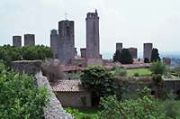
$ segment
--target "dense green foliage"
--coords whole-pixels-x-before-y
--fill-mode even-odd
[[[0,49],[0,60],[2,60],[5,64],[9,66],[11,62],[11,61],[20,60],[38,60],[36,59],[44,60],[44,59],[53,57],[53,55],[51,49],[47,47],[42,45],[40,46],[34,46],[20,47],[16,47],[8,45],[4,45],[6,46],[1,46]]]
[[[101,100],[101,105],[103,106],[103,110],[99,113],[99,118],[102,119],[168,119],[162,109],[161,106],[160,102],[148,94],[149,92],[149,91],[146,87],[140,94],[139,92],[139,97],[136,99],[120,100],[120,101],[115,97],[117,96],[112,96],[105,98]]]
[[[123,64],[132,64],[133,63],[133,59],[128,49],[122,49],[120,56],[120,62]]]
[[[81,80],[84,87],[90,89],[92,91],[96,92],[97,96],[98,96],[102,97],[111,95],[115,94],[116,86],[115,79],[111,72],[110,72],[103,67],[99,66],[92,66],[94,67],[90,67],[84,70],[81,76]]]
[[[113,57],[113,61],[115,62],[119,62],[123,64],[132,64],[133,63],[133,59],[128,49],[122,49],[121,52],[118,50],[117,49]]]
[[[150,68],[150,70],[151,70],[153,74],[159,74],[164,75],[162,74],[166,73],[166,67],[162,62],[158,61],[153,63],[152,64]]]
[[[153,48],[152,50],[151,57],[151,62],[155,62],[160,61],[159,53],[157,48]]]
[[[47,96],[47,90],[44,88],[37,88],[33,79],[33,78],[24,74],[20,74],[10,71],[9,72],[5,70],[3,65],[1,65],[0,68],[0,118],[3,119],[42,119],[43,115],[43,108],[44,108],[46,104],[48,99]]]

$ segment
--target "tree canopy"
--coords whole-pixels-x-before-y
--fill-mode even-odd
[[[113,57],[113,61],[115,62],[119,62],[123,64],[132,64],[133,63],[133,59],[129,51],[129,50],[124,48],[124,49],[121,50],[121,52],[118,50],[117,49]]]
[[[51,49],[49,47],[41,45],[35,46],[20,47],[16,47],[8,45],[3,45],[5,46],[0,46],[0,60],[2,60],[6,65],[10,65],[11,61],[20,60],[43,60],[47,58],[52,58],[53,56]]]
[[[159,60],[161,60],[159,56],[159,53],[157,48],[153,48],[152,50],[151,57],[151,62],[161,61]]]

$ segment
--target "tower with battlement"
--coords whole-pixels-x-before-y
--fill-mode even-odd
[[[21,47],[22,45],[22,37],[20,36],[13,36],[13,46],[17,47]]]
[[[86,22],[86,58],[89,59],[96,59],[100,58],[99,43],[99,17],[97,11],[96,9],[94,13],[87,13]]]

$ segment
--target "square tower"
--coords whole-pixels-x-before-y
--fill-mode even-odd
[[[22,45],[22,40],[21,36],[13,36],[13,46],[17,47],[21,47]]]
[[[62,62],[60,63],[66,64],[70,63],[72,59],[74,59],[76,53],[75,49],[74,34],[74,21],[64,20],[62,21],[60,21],[59,24],[59,30],[58,28],[59,34],[59,39],[58,39],[59,44],[58,48],[59,46],[58,53],[58,59]]]
[[[86,58],[89,59],[98,59],[100,58],[99,43],[99,17],[97,11],[96,9],[94,13],[87,13],[86,22]]]
[[[57,31],[58,30],[53,29],[52,31],[51,29],[50,40],[50,46],[53,53],[53,56],[55,59],[58,58],[58,51],[59,41],[59,37]]]
[[[144,47],[143,56],[144,59],[148,59],[149,62],[151,59],[151,55],[153,47],[153,44],[151,43],[144,43]]]
[[[35,44],[35,35],[33,34],[25,34],[24,37],[24,46],[34,46]]]

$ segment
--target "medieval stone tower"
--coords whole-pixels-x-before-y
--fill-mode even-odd
[[[57,32],[58,31],[54,29],[52,30],[51,31],[50,37],[51,41],[50,39],[50,45],[53,52],[53,56],[54,58],[58,58],[58,46],[60,46],[59,41],[58,43],[59,37],[59,36]]]
[[[58,56],[61,62],[64,63],[69,63],[71,59],[73,59],[75,55],[74,39],[74,21],[70,21],[66,20],[64,21],[60,21],[59,24],[59,34],[60,44],[60,48],[58,54]]]
[[[22,45],[22,40],[21,36],[13,36],[13,46],[17,47],[21,47]]]
[[[96,9],[94,13],[87,13],[86,22],[86,58],[89,59],[96,59],[100,58],[99,47],[99,17],[97,11]]]
[[[144,43],[144,47],[143,56],[145,60],[145,58],[148,59],[150,62],[152,49],[153,48],[153,44],[151,43]]]
[[[25,34],[24,37],[24,46],[34,46],[35,44],[35,35],[33,34]]]
[[[74,59],[76,51],[75,51],[74,34],[74,21],[65,20],[58,22],[58,33],[57,30],[52,30],[51,33],[51,37],[50,35],[51,40],[51,44],[50,44],[54,54],[54,58],[55,58],[59,59],[61,63],[65,64],[69,64],[71,61],[71,59]]]

